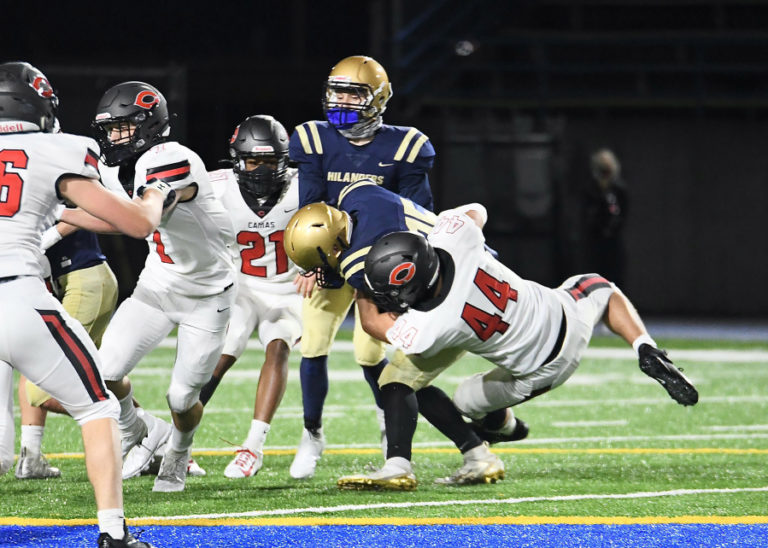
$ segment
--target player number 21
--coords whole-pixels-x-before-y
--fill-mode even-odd
[[[505,333],[509,326],[498,314],[493,314],[465,302],[461,317],[473,330],[482,341],[486,341],[495,333]],[[510,287],[509,283],[496,279],[482,269],[478,269],[473,282],[495,308],[503,313],[509,301],[517,302],[518,292]]]
[[[251,246],[241,250],[241,256],[242,262],[241,271],[245,274],[258,277],[267,277],[267,266],[254,266],[252,262],[264,256],[266,252],[266,246],[264,237],[257,232],[240,231],[237,236],[237,243],[242,246]],[[288,259],[283,244],[283,231],[277,231],[272,233],[268,237],[269,241],[274,243],[275,248],[276,270],[276,274],[280,274],[285,273],[288,269]]]

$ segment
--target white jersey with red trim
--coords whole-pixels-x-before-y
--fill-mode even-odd
[[[230,169],[223,169],[208,173],[210,180],[216,194],[223,204],[234,226],[238,256],[236,267],[239,273],[238,278],[240,285],[258,292],[267,292],[275,294],[295,294],[295,288],[292,282],[299,270],[288,257],[283,246],[283,236],[284,230],[293,214],[297,211],[299,202],[297,169],[288,170],[290,181],[283,193],[274,204],[266,203],[264,209],[254,211],[248,206],[241,193],[234,172]]]
[[[162,180],[179,192],[191,185],[196,185],[197,191],[193,198],[179,203],[164,215],[156,231],[148,237],[149,253],[138,281],[156,289],[168,289],[187,296],[207,296],[218,294],[233,283],[235,279],[231,248],[234,243],[234,232],[228,213],[215,195],[203,162],[196,153],[176,142],[166,142],[154,146],[140,156],[135,164],[134,197],[140,187],[153,180]]]
[[[97,163],[99,148],[95,141],[89,138],[65,133],[28,133],[20,134],[0,135],[0,278],[19,275],[41,276],[42,252],[40,248],[43,230],[54,223],[56,206],[63,201],[58,192],[58,182],[63,176],[72,175],[98,179]]]
[[[557,340],[563,313],[561,305],[554,290],[522,278],[505,266],[484,249],[485,237],[473,220],[455,208],[441,213],[433,230],[428,239],[442,257],[444,282],[451,284],[446,293],[444,289],[429,310],[411,309],[399,317],[392,328],[387,331],[387,340],[407,353],[429,357],[446,348],[460,348],[478,355],[518,376],[529,373],[545,363]]]

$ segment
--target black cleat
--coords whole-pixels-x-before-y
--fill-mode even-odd
[[[683,374],[681,369],[677,367],[668,358],[665,351],[655,348],[648,344],[641,344],[639,348],[639,368],[647,375],[658,381],[666,390],[672,399],[685,406],[695,405],[698,401],[698,392],[692,384]]]
[[[481,423],[471,423],[471,427],[474,431],[482,440],[486,441],[491,445],[498,443],[522,440],[528,436],[529,430],[528,425],[519,418],[515,418],[516,423],[512,432],[508,434],[495,430],[486,429]]]
[[[138,540],[132,535],[128,531],[127,527],[124,524],[124,530],[125,536],[121,539],[115,539],[105,532],[100,534],[97,541],[98,548],[156,548],[152,544]]]

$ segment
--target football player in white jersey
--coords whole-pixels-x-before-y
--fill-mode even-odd
[[[650,337],[632,304],[615,285],[597,274],[576,275],[566,280],[559,288],[551,289],[520,277],[485,251],[482,229],[487,218],[485,208],[478,203],[442,212],[428,238],[409,232],[391,233],[374,244],[365,260],[365,279],[373,299],[358,295],[363,326],[373,337],[389,342],[409,357],[395,360],[380,375],[388,439],[400,447],[402,455],[389,458],[381,470],[367,475],[341,477],[339,487],[363,489],[375,488],[377,483],[413,475],[408,456],[415,427],[414,391],[424,387],[465,352],[475,353],[498,366],[489,372],[475,375],[461,383],[452,399],[461,413],[474,421],[477,433],[491,443],[511,440],[518,422],[510,408],[561,385],[574,372],[598,322],[602,320],[611,330],[626,340],[637,351],[641,370],[662,384],[673,399],[683,405],[694,405],[698,400],[697,390]],[[465,452],[463,465],[448,483],[464,484],[475,475],[477,463]]]
[[[271,422],[285,392],[288,374],[288,359],[291,348],[302,335],[302,296],[296,293],[293,281],[299,270],[288,257],[283,246],[283,232],[289,220],[298,207],[298,183],[296,170],[288,168],[288,135],[282,125],[271,116],[257,115],[246,118],[235,130],[230,141],[229,150],[234,169],[223,169],[209,174],[211,182],[230,216],[235,227],[238,255],[239,285],[224,349],[212,378],[203,389],[200,399],[206,404],[225,373],[242,354],[252,333],[256,331],[266,352],[257,387],[252,421],[246,438],[224,471],[226,478],[244,478],[254,476],[263,466],[263,448]]]
[[[172,203],[175,193],[168,184],[158,181],[148,182],[142,190],[143,199],[131,201],[121,199],[100,187],[97,167],[98,147],[92,139],[54,132],[57,101],[50,85],[40,72],[28,65],[19,69],[18,62],[7,68],[0,66],[0,301],[7,313],[0,316],[0,369],[13,368],[58,400],[81,427],[88,475],[94,489],[100,533],[98,546],[151,546],[133,538],[125,528],[116,420],[120,408],[102,380],[102,371],[97,349],[83,327],[69,315],[44,285],[40,265],[42,231],[53,222],[56,205],[66,200],[97,216],[116,230],[138,238],[146,237],[159,225],[164,202]],[[6,408],[8,395],[6,387],[0,395]]]
[[[136,193],[149,181],[162,181],[176,189],[178,201],[164,216],[159,226],[148,238],[149,253],[133,294],[119,306],[106,331],[99,351],[104,365],[104,378],[120,402],[120,426],[124,456],[139,443],[148,462],[165,436],[154,435],[154,429],[163,427],[159,419],[146,415],[150,425],[139,417],[133,404],[133,391],[127,375],[174,327],[178,327],[177,351],[170,382],[166,396],[173,420],[170,439],[152,490],[163,492],[181,491],[185,487],[190,448],[204,409],[199,399],[200,389],[209,380],[223,347],[225,334],[236,292],[236,280],[230,248],[234,241],[234,234],[228,213],[214,194],[203,162],[193,151],[168,138],[170,131],[168,107],[164,96],[150,84],[133,81],[111,87],[99,102],[93,126],[106,165],[117,168],[101,174],[105,178],[115,173],[129,194]],[[98,232],[109,231],[109,227],[92,219],[86,228]],[[137,475],[145,464],[133,461]]]

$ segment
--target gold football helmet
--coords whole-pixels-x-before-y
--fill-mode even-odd
[[[338,272],[341,253],[349,247],[349,238],[351,230],[351,222],[348,214],[324,203],[314,203],[301,208],[290,219],[284,232],[284,248],[292,261],[309,274],[313,273],[317,275],[317,284],[322,287],[340,287],[344,282]]]
[[[366,56],[351,56],[340,61],[332,69],[326,82],[323,103],[324,111],[327,121],[348,139],[359,139],[369,137],[375,133],[382,124],[382,115],[392,94],[392,88],[385,70],[376,60]]]

